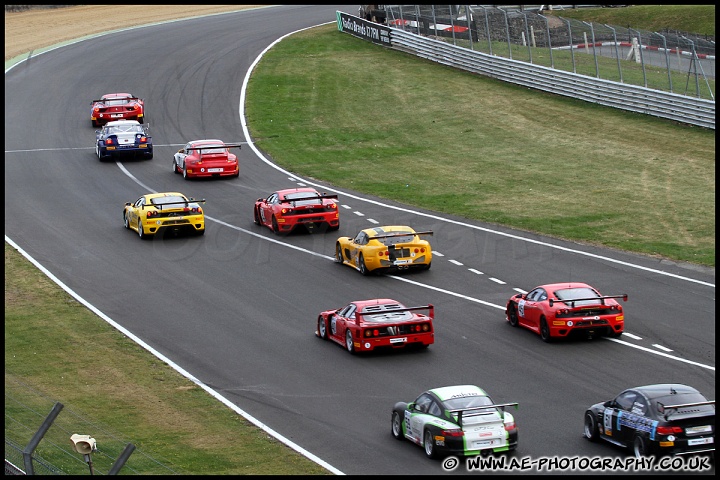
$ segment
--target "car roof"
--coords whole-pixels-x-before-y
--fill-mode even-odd
[[[387,226],[373,227],[362,230],[370,237],[380,234],[390,232],[407,232],[413,234],[415,233],[415,230],[408,226],[397,225],[393,226]]]
[[[428,391],[436,395],[441,401],[445,401],[451,398],[454,398],[466,396],[487,396],[486,391],[475,385],[455,385],[453,386],[448,386],[430,389]]]
[[[111,126],[132,125],[142,125],[136,120],[118,120],[114,121],[106,122],[106,126]]]
[[[189,143],[194,146],[208,145],[212,145],[225,146],[225,142],[221,140],[217,139],[202,139],[200,140],[194,140],[187,143]]]
[[[187,198],[184,194],[177,192],[164,192],[160,193],[153,193],[147,194],[144,196],[148,199],[152,199],[164,197],[181,196],[179,197]]]
[[[377,299],[372,299],[353,301],[353,302],[362,312],[362,308],[369,306],[382,305],[391,304],[395,305],[399,305],[404,309],[404,305],[402,303],[390,298],[379,298]]]
[[[665,384],[658,384],[646,385],[632,388],[628,390],[636,390],[645,394],[648,398],[653,399],[667,396],[673,394],[686,394],[690,393],[695,394],[699,394],[698,390],[692,387],[682,384],[673,384],[667,383]]]
[[[288,194],[295,193],[304,193],[302,192],[311,193],[315,193],[319,194],[316,189],[315,189],[311,187],[302,187],[298,188],[293,188],[278,190],[276,193],[281,196],[284,196]]]
[[[535,288],[543,288],[547,290],[569,289],[580,288],[588,288],[595,289],[588,284],[580,282],[566,282],[562,283],[555,283],[540,285]]]
[[[135,98],[132,94],[128,93],[107,93],[109,94],[105,94],[100,98],[105,99],[114,99],[131,98]]]

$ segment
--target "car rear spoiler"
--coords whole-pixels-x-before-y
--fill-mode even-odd
[[[357,312],[355,314],[357,324],[363,316],[379,315],[389,313],[398,313],[410,311],[428,310],[428,315],[430,319],[434,319],[434,305],[432,304],[422,306],[408,307],[394,309],[390,309],[376,312],[369,312],[365,313]]]
[[[626,302],[628,298],[628,294],[623,294],[621,295],[615,295],[595,297],[570,299],[566,300],[549,299],[549,305],[552,307],[554,303],[564,303],[574,309],[574,302],[582,301],[597,300],[603,300],[608,299],[621,298]],[[604,303],[604,301],[600,303]]]
[[[190,147],[186,150],[195,150],[199,151],[211,149],[224,148],[241,148],[241,144],[239,143],[232,143],[234,144],[229,144],[219,145],[221,144],[213,145],[209,145],[197,147]]]
[[[204,199],[199,200],[191,199],[187,201],[178,201],[159,203],[154,203],[147,205],[143,205],[142,208],[148,207],[151,206],[156,207],[160,207],[160,210],[162,210],[162,206],[167,205],[173,205],[184,204],[188,206],[193,203],[204,203],[207,201]]]
[[[398,232],[383,234],[375,235],[369,238],[371,239],[388,238],[405,236],[412,235],[433,235],[433,231],[421,231],[419,232]]]
[[[509,403],[497,404],[483,406],[446,410],[450,413],[458,413],[458,423],[462,428],[462,418],[465,413],[470,412],[470,414],[477,412],[481,410],[485,410],[493,408],[499,408],[504,412],[505,407],[513,407],[517,410],[519,407],[517,402],[513,402]]]
[[[104,103],[107,101],[115,101],[119,100],[134,101],[142,101],[142,99],[137,97],[130,97],[128,98],[108,99],[103,100],[101,99],[93,100],[92,99],[91,104],[100,103]]]
[[[697,406],[708,405],[715,405],[715,401],[713,399],[712,401],[698,402],[684,404],[670,405],[664,405],[658,401],[658,408],[660,412],[664,415],[666,421],[672,414],[677,412],[680,408],[685,408]]]
[[[300,197],[298,198],[286,199],[280,200],[280,203],[293,203],[299,201],[315,200],[330,199],[338,199],[338,194],[323,194],[319,196]]]

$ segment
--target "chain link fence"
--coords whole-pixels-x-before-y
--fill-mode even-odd
[[[561,14],[544,14],[535,11],[477,5],[387,5],[382,22],[394,28],[439,39],[474,51],[611,81],[714,100],[715,74],[715,43],[713,38],[675,31],[654,32],[564,18]]]
[[[118,461],[126,450],[129,442],[122,439],[119,435],[96,423],[91,417],[66,407],[61,410],[31,455],[32,466],[29,473],[25,463],[24,451],[58,402],[48,397],[36,388],[5,372],[5,474],[24,475],[31,473],[35,475],[105,475],[113,473],[113,468],[122,463]],[[179,474],[173,468],[135,448],[119,472],[123,474],[164,475],[175,475]],[[97,442],[97,450],[91,454],[92,473],[83,456],[74,450],[70,438],[75,433],[92,436]]]

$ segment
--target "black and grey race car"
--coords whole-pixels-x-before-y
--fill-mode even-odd
[[[715,455],[715,400],[709,401],[695,388],[680,384],[656,384],[631,388],[623,391],[613,399],[593,405],[584,413],[584,436],[592,442],[601,439],[622,447],[631,449],[636,457],[699,454]]]

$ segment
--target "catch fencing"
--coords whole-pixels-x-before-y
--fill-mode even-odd
[[[609,26],[601,26],[524,11],[482,6],[462,6],[453,10],[451,6],[413,5],[385,6],[386,17],[378,23],[338,11],[338,28],[342,31],[385,46],[457,68],[521,85],[608,106],[715,129],[714,77],[714,40],[697,38],[691,39],[686,35],[665,33],[661,34]]]

